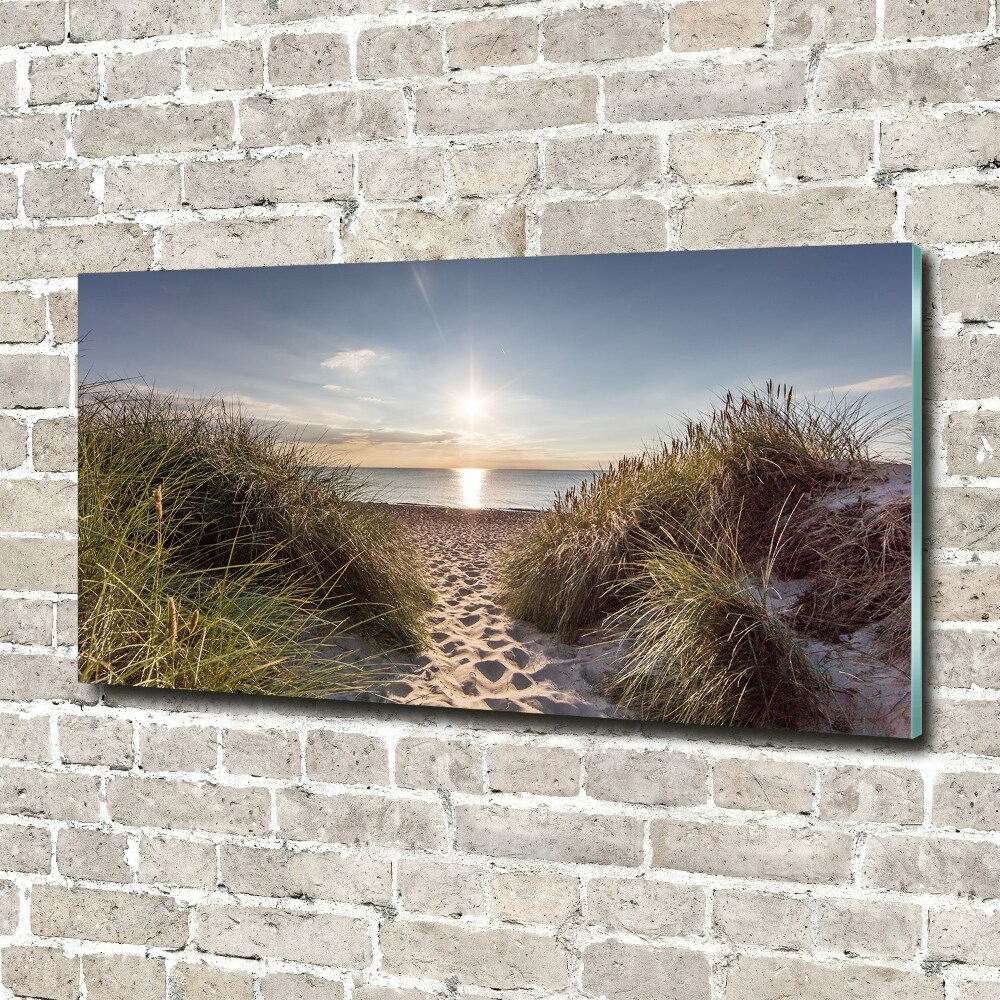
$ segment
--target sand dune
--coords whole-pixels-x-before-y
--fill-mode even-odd
[[[623,718],[621,710],[595,692],[594,685],[618,663],[618,641],[598,633],[583,637],[581,644],[568,644],[525,623],[512,620],[501,608],[496,596],[496,570],[498,553],[517,532],[530,526],[538,515],[534,511],[453,509],[418,505],[381,505],[406,524],[426,559],[438,600],[428,617],[431,644],[424,656],[382,659],[360,642],[357,652],[371,662],[391,663],[395,678],[377,693],[396,703],[476,709]]]

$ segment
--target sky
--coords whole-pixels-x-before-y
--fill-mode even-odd
[[[872,407],[911,405],[911,252],[908,244],[866,246],[549,257],[81,275],[80,279],[80,368],[82,381],[124,380],[179,395],[233,400],[254,417],[278,423],[281,435],[306,442],[316,463],[343,461],[366,467],[593,469],[657,443],[709,409],[727,390],[761,386],[769,379],[792,384],[799,395],[823,400],[866,393]]]

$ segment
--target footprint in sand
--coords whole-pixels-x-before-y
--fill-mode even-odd
[[[494,651],[501,649],[509,644],[507,638],[496,638],[494,639],[486,639],[485,641],[487,646]]]
[[[459,622],[466,627],[471,627],[479,623],[481,619],[481,615],[472,613],[464,615],[459,618]]]
[[[528,663],[530,658],[528,652],[522,648],[518,647],[513,647],[504,651],[503,655],[505,659],[512,663],[518,668],[524,668]]]
[[[508,672],[508,668],[503,664],[496,660],[483,660],[476,664],[476,669],[492,683],[496,683]]]
[[[519,671],[512,674],[510,681],[511,686],[518,690],[525,690],[532,686],[533,682],[532,678]]]

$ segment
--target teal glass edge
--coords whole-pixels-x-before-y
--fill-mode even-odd
[[[911,306],[912,328],[912,397],[913,419],[912,450],[911,591],[911,739],[922,735],[923,729],[923,571],[923,457],[922,326],[922,249],[914,244],[912,248],[912,299]]]

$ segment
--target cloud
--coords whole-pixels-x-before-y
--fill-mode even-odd
[[[383,357],[380,353],[368,348],[343,350],[321,362],[324,367],[346,370],[356,374],[360,372],[369,365]]]
[[[910,373],[902,373],[897,375],[878,377],[855,383],[833,387],[827,390],[833,392],[874,392],[907,388],[912,385],[912,377]]]
[[[335,384],[324,384],[323,388],[330,391],[339,392],[346,392],[345,387]]]
[[[347,429],[329,428],[329,434],[323,441],[330,443],[342,443],[375,445],[393,443],[421,444],[454,442],[463,438],[460,433],[448,431],[434,431],[428,432],[410,431],[388,428]]]

